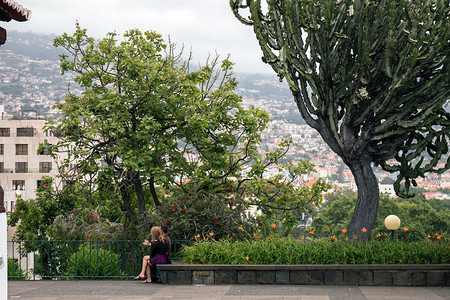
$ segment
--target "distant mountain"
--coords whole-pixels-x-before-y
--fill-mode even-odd
[[[53,46],[53,41],[56,35],[49,35],[30,33],[31,32],[25,33],[14,31],[8,31],[8,35],[6,43],[1,47],[0,46],[0,51],[4,49],[6,50],[10,50],[14,53],[18,54],[37,60],[52,60],[59,61],[59,54],[63,54],[63,51]]]
[[[270,75],[258,74],[254,74],[250,75],[237,73],[236,77],[239,83],[238,86],[238,92],[243,96],[247,98],[255,100],[260,99],[283,101],[293,101],[292,95],[286,82],[280,82],[276,74]]]
[[[63,100],[68,88],[68,78],[60,76],[59,57],[64,51],[53,46],[53,41],[57,35],[49,35],[9,31],[7,42],[0,49],[0,102],[4,102],[6,112],[10,114],[23,115],[24,111],[36,112],[40,117],[53,118],[58,116],[49,114],[50,108],[54,103]],[[268,110],[266,101],[284,102],[288,106],[295,105],[286,82],[280,82],[275,73],[271,75],[254,74],[250,75],[237,73],[238,86],[237,91],[243,99],[262,104],[258,105]],[[292,123],[303,123],[296,108],[285,107],[294,113],[280,115],[287,120],[292,119]],[[270,114],[274,119],[278,119],[278,114]],[[72,90],[75,85],[71,85]]]

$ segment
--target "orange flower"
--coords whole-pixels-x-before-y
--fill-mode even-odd
[[[436,236],[438,237],[436,238],[440,240],[442,236],[438,235],[440,236]]]
[[[212,237],[214,234],[215,233],[211,232],[208,234]]]
[[[379,232],[376,236],[376,237],[380,237],[381,235]]]
[[[345,233],[347,232],[347,229],[345,228],[341,230],[344,234]]]
[[[345,237],[344,240],[345,241],[347,242],[348,241],[348,237]]]
[[[308,232],[311,234],[314,234],[314,230],[312,230]]]
[[[271,224],[271,227],[275,228],[276,226],[276,224]]]
[[[242,226],[240,226],[237,228],[243,231],[244,230]]]
[[[244,258],[246,261],[249,261],[249,257],[248,256]]]
[[[336,240],[336,236],[334,235],[332,236],[330,236],[330,238],[332,241]]]
[[[426,238],[427,239],[431,238],[432,237],[428,234]]]
[[[367,229],[363,227],[361,230],[363,232],[367,232]]]
[[[403,231],[405,231],[405,232],[409,230],[407,227],[403,227]]]
[[[200,235],[198,233],[195,237],[196,239],[200,238]]]

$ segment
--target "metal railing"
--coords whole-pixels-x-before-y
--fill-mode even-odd
[[[140,273],[142,265],[142,257],[150,254],[150,247],[141,245],[142,241],[138,240],[92,241],[77,240],[39,241],[26,240],[28,241],[8,241],[8,255],[9,259],[8,270],[8,279],[13,280],[68,279],[130,279]],[[185,245],[192,245],[190,240],[173,240],[171,260],[181,259],[180,250]]]

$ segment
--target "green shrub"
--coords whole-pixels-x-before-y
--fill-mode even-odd
[[[376,239],[385,239],[389,240],[392,233],[385,226],[384,221],[387,216],[393,214],[397,215],[401,221],[401,227],[395,231],[395,239],[405,242],[419,242],[425,239],[428,234],[433,234],[437,232],[443,236],[448,236],[450,227],[450,209],[448,209],[446,203],[450,201],[440,200],[434,202],[427,199],[422,195],[407,199],[401,198],[394,199],[385,194],[381,194],[377,216],[374,226],[371,231],[371,238]],[[338,191],[326,195],[327,201],[324,206],[313,219],[312,226],[308,231],[314,230],[314,238],[330,238],[331,236],[342,237],[341,231],[345,228],[349,228],[350,221],[357,201],[357,195],[353,191],[347,190],[342,191]]]
[[[224,238],[238,240],[244,240],[252,237],[258,226],[255,219],[246,212],[247,206],[243,199],[227,198],[232,195],[205,193],[199,193],[190,196],[180,193],[169,198],[160,206],[155,210],[152,216],[154,220],[153,224],[166,224],[169,228],[169,234],[172,239],[181,240],[194,240],[196,236],[210,236],[211,233],[213,238],[217,240]]]
[[[118,254],[113,253],[110,251],[100,248],[95,248],[91,245],[83,245],[79,247],[77,252],[70,254],[69,263],[68,271],[64,274],[71,279],[97,279],[116,278],[120,276],[124,276],[124,274],[120,269],[120,262]]]
[[[449,263],[448,251],[450,243],[446,241],[435,243],[427,241],[412,243],[371,241],[362,243],[355,241],[348,242],[340,241],[306,241],[284,238],[275,240],[270,238],[256,241],[238,241],[234,242],[228,241],[217,242],[207,241],[200,241],[189,247],[183,247],[182,254],[184,263],[195,264],[442,264]]]
[[[8,257],[8,279],[11,280],[26,280],[26,271],[22,270],[20,266],[20,265],[16,259],[13,259]]]

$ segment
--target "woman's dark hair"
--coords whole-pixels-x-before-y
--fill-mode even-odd
[[[161,229],[166,235],[168,231],[168,227],[167,226],[163,224],[163,225],[160,226]]]

